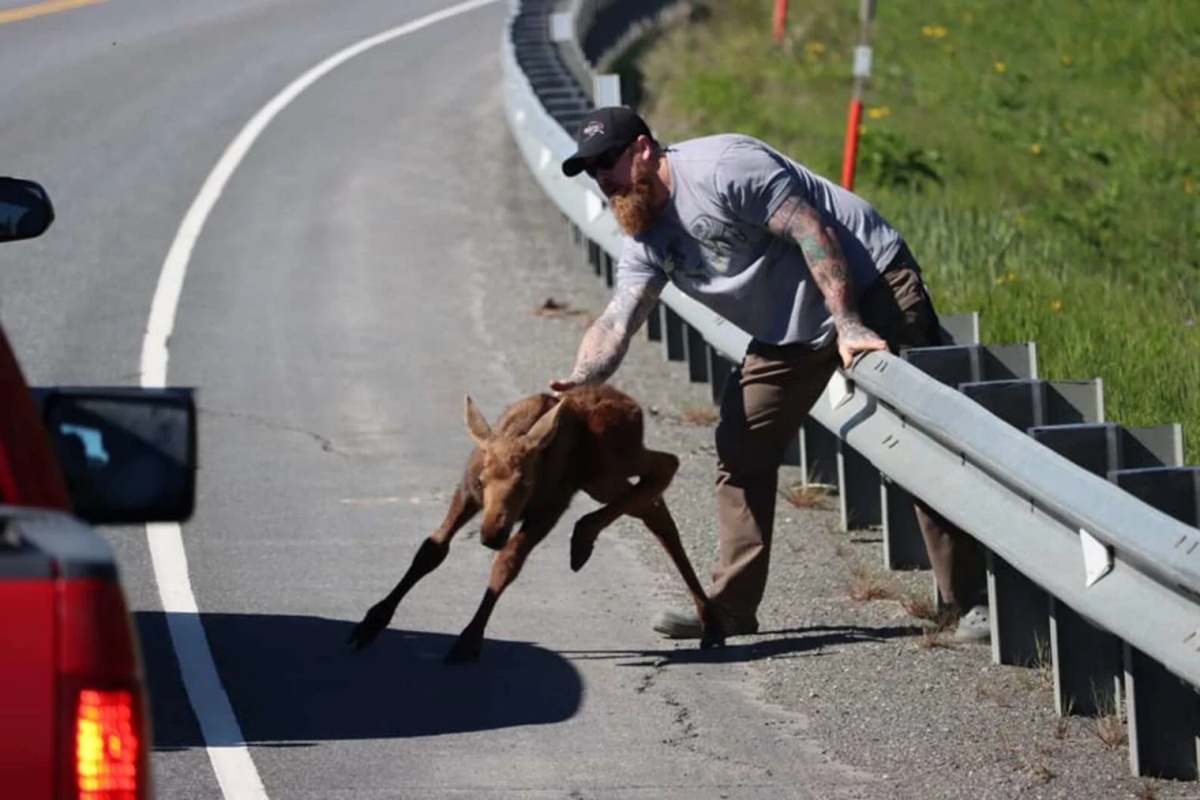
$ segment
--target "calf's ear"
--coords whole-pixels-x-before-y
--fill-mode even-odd
[[[465,422],[467,430],[475,444],[482,449],[486,446],[492,435],[491,427],[468,394],[465,398]]]
[[[558,429],[558,422],[565,403],[561,401],[549,411],[539,418],[526,435],[526,439],[534,448],[543,449],[551,443]]]

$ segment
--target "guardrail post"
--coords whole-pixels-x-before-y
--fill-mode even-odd
[[[929,569],[931,565],[921,532],[913,508],[913,496],[884,475],[880,485],[881,513],[885,533],[883,537],[883,558],[886,567],[893,570],[914,569]]]
[[[1041,424],[1054,424],[1080,422],[1088,422],[1097,423],[1105,421],[1104,387],[1102,379],[1097,378],[1089,380],[1058,380],[1046,382],[1049,389],[1046,398],[1046,422]]]
[[[1021,379],[964,383],[960,385],[960,391],[999,418],[1024,432],[1035,426],[1102,422],[1104,414],[1102,384],[1099,379],[1088,381],[1047,381],[1035,379]]]
[[[837,452],[838,479],[842,528],[847,531],[882,525],[881,474],[864,456],[842,440],[837,439]]]
[[[789,441],[785,449],[781,463],[783,465],[797,467],[802,466],[802,454],[799,436],[795,436]]]
[[[710,349],[701,332],[692,326],[685,323],[684,328],[685,353],[688,366],[689,381],[693,383],[703,383],[708,381],[708,350]]]
[[[595,107],[601,107],[622,105],[622,96],[620,80],[620,76],[616,74],[594,74],[593,79],[593,99]]]
[[[1108,473],[1109,480],[1149,505],[1187,524],[1200,527],[1200,466],[1172,466],[1144,467],[1116,470]]]
[[[728,381],[733,372],[735,365],[720,354],[716,349],[709,347],[707,350],[709,358],[708,368],[711,379],[710,384],[712,402],[716,405],[720,405]]]
[[[980,334],[979,313],[975,311],[939,317],[943,345],[971,345],[980,343]]]
[[[662,314],[664,334],[664,342],[666,357],[669,361],[682,361],[686,359],[686,349],[683,319],[675,311],[665,304],[660,303]]]
[[[598,244],[588,239],[585,243],[584,247],[586,255],[586,260],[595,275],[600,276],[602,273],[602,251]]]
[[[1114,713],[1121,707],[1122,642],[1116,637],[1091,625],[1068,606],[1049,596],[1051,654],[1053,661],[1054,694],[1056,710],[1059,715],[1101,716]]]
[[[1122,441],[1122,469],[1159,466],[1178,467],[1183,466],[1183,449],[1182,426],[1178,423],[1167,423],[1161,425],[1127,428]]]
[[[1025,378],[1034,379],[1038,377],[1036,342],[990,345],[983,346],[983,378],[988,380],[1010,378]]]
[[[1200,761],[1200,706],[1195,689],[1184,682],[1135,648],[1125,643],[1124,652],[1130,767],[1134,776],[1151,776],[1184,780],[1196,780],[1199,776],[1197,766]]]
[[[1196,690],[1127,643],[1122,643],[1131,772],[1135,775],[1194,780],[1198,778],[1198,751],[1200,747],[1200,702]],[[1109,473],[1109,479],[1144,502],[1186,524],[1200,527],[1200,467],[1163,466],[1116,470]],[[1163,454],[1175,461],[1173,447]]]
[[[1050,612],[1048,595],[991,550],[986,550],[987,586],[992,637],[991,642],[993,663],[1027,667],[1038,666],[1051,658],[1052,650],[1049,619]]]
[[[648,340],[654,342],[662,341],[662,308],[663,304],[659,301],[651,311],[647,318],[646,328]]]
[[[800,454],[799,458],[805,486],[838,486],[838,439],[833,433],[814,421],[806,419],[801,428],[798,437]]]
[[[555,43],[561,43],[569,41],[573,39],[575,34],[574,32],[572,15],[567,11],[553,13],[549,15],[550,31],[550,40]]]

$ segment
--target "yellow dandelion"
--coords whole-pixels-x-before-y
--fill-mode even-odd
[[[927,37],[931,37],[934,36],[934,27],[927,25],[922,27],[922,34]]]
[[[1063,55],[1060,60],[1063,67],[1070,67],[1073,62],[1072,56],[1068,55]]]
[[[948,35],[948,31],[945,27],[941,26],[936,26],[933,30],[932,34],[934,38],[943,38]]]
[[[1003,74],[1007,71],[1007,67],[1005,62],[997,60],[994,64],[994,68],[995,72],[999,74]]]
[[[1015,283],[1018,279],[1018,275],[1014,272],[1010,272],[1007,273],[1006,279],[1008,283]]]
[[[1056,299],[1050,303],[1050,307],[1052,311],[1058,312],[1062,310],[1063,305],[1061,301]]]
[[[1189,180],[1185,179],[1183,182],[1183,189],[1186,194],[1191,194],[1194,192],[1195,188],[1194,184]]]
[[[1031,153],[1035,155],[1039,155],[1043,152],[1043,148],[1041,144],[1037,142],[1031,143],[1030,149]]]
[[[823,42],[812,42],[806,45],[806,50],[815,54],[821,54],[826,51],[827,47]]]
[[[870,119],[881,119],[890,115],[890,108],[886,106],[882,106],[884,107],[870,108],[867,113]]]
[[[996,279],[995,284],[997,286],[1004,286],[1006,282],[1005,277],[1001,277]]]

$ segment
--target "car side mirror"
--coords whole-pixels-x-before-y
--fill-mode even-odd
[[[5,242],[36,238],[41,235],[49,228],[55,217],[54,210],[46,190],[40,185],[32,181],[9,177],[0,177],[0,242]]]
[[[43,423],[52,442],[77,517],[92,524],[135,524],[153,522],[181,522],[189,519],[194,510],[197,433],[195,404],[191,389],[81,388],[34,389],[41,407]]]

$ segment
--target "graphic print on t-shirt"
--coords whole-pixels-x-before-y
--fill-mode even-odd
[[[662,262],[662,268],[668,277],[674,275],[700,281],[707,279],[708,275],[699,257],[695,242],[686,242],[687,246],[677,238],[673,238],[665,244]]]
[[[728,272],[730,257],[735,248],[745,245],[748,240],[747,235],[734,224],[707,214],[700,214],[692,222],[691,233],[702,245],[710,265],[717,273],[724,274]]]

